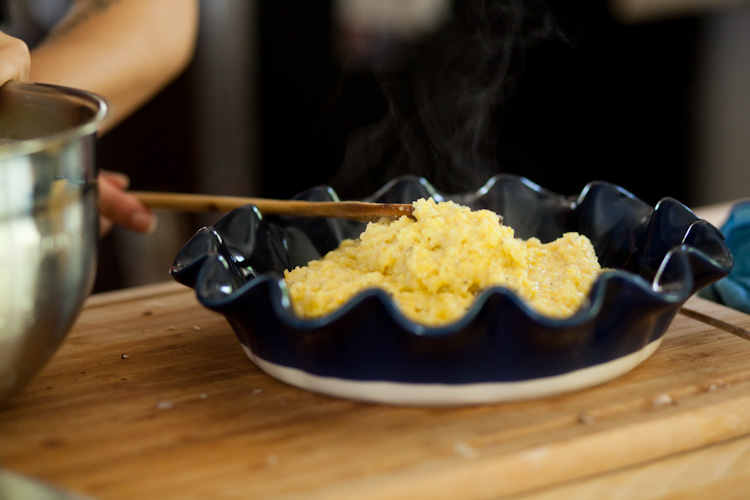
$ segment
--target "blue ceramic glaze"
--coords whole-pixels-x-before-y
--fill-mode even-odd
[[[618,186],[593,181],[576,197],[557,195],[515,175],[497,175],[477,192],[460,194],[439,193],[423,178],[405,177],[395,179],[365,201],[408,203],[431,195],[436,201],[451,200],[475,208],[495,210],[521,239],[534,236],[546,243],[572,230],[590,237],[605,271],[595,283],[584,306],[572,317],[561,319],[548,318],[527,307],[512,291],[498,287],[484,291],[463,319],[442,327],[424,327],[404,317],[385,293],[376,289],[362,292],[336,312],[314,320],[300,319],[292,312],[282,272],[322,256],[346,238],[356,238],[364,229],[364,224],[341,220],[314,218],[264,217],[253,205],[234,210],[212,226],[201,229],[179,252],[170,273],[178,281],[195,289],[199,302],[226,317],[241,343],[259,359],[279,366],[293,368],[314,376],[355,381],[384,381],[397,383],[459,385],[492,382],[516,382],[557,376],[619,359],[661,339],[677,311],[694,292],[727,275],[733,260],[721,233],[677,201],[666,197],[653,208]],[[338,200],[335,192],[326,186],[302,193],[297,198],[312,200]]]

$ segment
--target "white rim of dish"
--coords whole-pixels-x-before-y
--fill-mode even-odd
[[[248,357],[262,370],[274,378],[293,386],[329,396],[365,402],[404,406],[453,406],[505,402],[533,399],[565,393],[605,383],[633,369],[649,357],[658,349],[663,336],[635,352],[610,361],[554,376],[511,382],[486,382],[462,384],[434,384],[381,381],[363,381],[315,375],[296,368],[280,365],[256,356],[246,345],[240,344]]]

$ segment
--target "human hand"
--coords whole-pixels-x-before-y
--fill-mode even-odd
[[[25,42],[17,38],[8,35],[0,31],[0,86],[11,80],[25,81],[28,80],[30,71],[30,55],[28,47]]]
[[[128,229],[140,233],[152,232],[156,226],[156,218],[149,209],[134,197],[125,192],[129,185],[129,179],[126,175],[114,172],[102,171],[99,175],[99,193],[100,225],[101,235],[107,234],[115,223]],[[29,77],[31,63],[29,49],[25,42],[0,31],[0,87],[10,80],[26,81]]]
[[[126,192],[130,182],[126,175],[118,172],[106,171],[101,171],[98,178],[99,192],[100,226],[101,235],[107,234],[116,223],[127,229],[141,233],[153,232],[156,227],[157,221],[156,217],[149,209],[133,196]]]

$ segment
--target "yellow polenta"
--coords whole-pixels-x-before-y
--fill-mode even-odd
[[[320,259],[284,273],[294,311],[304,318],[319,317],[335,310],[364,289],[377,287],[386,291],[407,317],[419,323],[432,326],[452,322],[463,316],[481,291],[493,286],[503,286],[513,290],[533,308],[544,314],[555,317],[569,316],[578,309],[601,270],[592,244],[584,235],[568,233],[545,245],[535,238],[524,240],[514,237],[514,229],[500,223],[496,213],[486,210],[474,211],[450,201],[437,203],[431,199],[414,201],[413,219],[405,216],[395,220],[370,223],[357,240],[349,239]]]

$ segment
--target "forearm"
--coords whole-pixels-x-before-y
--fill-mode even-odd
[[[105,130],[117,124],[156,94],[184,69],[192,57],[197,30],[198,10],[197,0],[78,0],[70,13],[31,54],[30,81],[59,84],[91,91],[104,97],[112,107],[111,116],[105,126]]]

